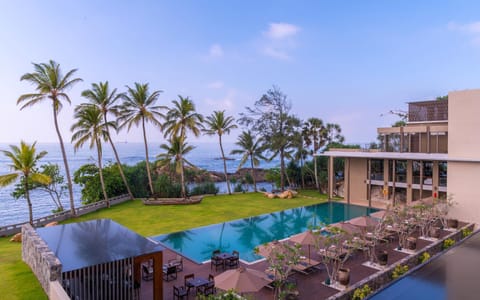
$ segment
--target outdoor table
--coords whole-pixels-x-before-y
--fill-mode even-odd
[[[220,259],[221,260],[222,260],[224,267],[223,265],[223,269],[225,269],[225,265],[226,261],[234,257],[231,253],[224,252],[224,253],[217,254],[216,257]]]
[[[192,279],[190,279],[187,281],[187,285],[195,288],[197,294],[199,288],[204,286],[208,284],[209,282],[210,281],[206,279],[201,277],[196,277]]]

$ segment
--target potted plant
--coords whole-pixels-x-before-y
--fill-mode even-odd
[[[406,248],[410,250],[415,250],[416,248],[417,242],[417,238],[411,236],[406,239]]]
[[[432,226],[429,231],[429,236],[433,238],[437,238],[437,240],[440,236],[441,231],[440,227],[436,226]]]
[[[379,265],[386,266],[388,262],[388,251],[384,250],[380,251],[379,252],[377,255]]]
[[[351,269],[342,267],[338,269],[337,278],[338,282],[343,285],[346,286],[348,286],[350,279],[350,270]]]

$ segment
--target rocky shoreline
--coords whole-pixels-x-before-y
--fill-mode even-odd
[[[197,175],[195,179],[196,182],[221,182],[225,181],[225,175],[223,172],[213,171],[206,171]],[[245,177],[246,173],[251,174],[251,168],[242,168],[233,173],[228,173],[229,180],[234,179],[238,181]],[[255,182],[264,182],[266,181],[265,177],[267,172],[265,169],[259,168],[255,168]]]

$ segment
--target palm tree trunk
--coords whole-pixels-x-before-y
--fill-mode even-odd
[[[314,173],[315,183],[317,191],[320,191],[319,183],[318,179],[317,162],[317,158],[315,154],[313,155],[314,163]]]
[[[304,161],[303,156],[302,154],[300,158],[301,170],[301,177],[302,185],[302,189],[305,189],[305,184],[304,167]]]
[[[145,124],[145,120],[142,116],[142,126],[143,132],[144,142],[146,157],[146,165],[147,173],[151,195],[155,194],[154,193],[151,175],[150,168],[149,157],[148,152],[148,148],[146,134]]]
[[[120,174],[122,179],[124,183],[130,198],[131,199],[133,200],[134,198],[124,173],[123,170],[116,148],[111,138],[110,133],[108,128],[107,126],[108,139],[115,157]],[[106,113],[104,116],[105,123],[107,123]]]
[[[57,115],[57,111],[55,101],[59,101],[55,99],[53,104],[53,108],[54,122],[56,132],[58,137],[64,163],[66,176],[67,178],[67,183],[69,192],[70,204],[70,208],[71,214],[72,216],[76,216],[75,206],[74,203],[73,188],[68,162],[64,145],[62,136],[61,135],[58,124]]]
[[[228,193],[230,196],[231,192],[230,185],[228,177],[226,162],[226,160],[222,143],[222,138],[220,134],[219,135],[219,142],[224,168],[225,179],[226,181]]]
[[[25,176],[24,180],[25,194],[26,199],[28,204],[29,214],[29,222],[33,227],[33,215],[32,204],[30,198],[28,184],[28,176]]]
[[[253,156],[251,153],[250,157],[251,167],[251,171],[254,187],[254,192],[257,192],[257,188],[255,174],[254,164],[253,160]]]
[[[110,206],[110,202],[108,196],[106,192],[104,180],[103,176],[102,163],[102,157],[100,145],[100,143],[97,138],[96,140],[97,156],[98,157],[99,173],[100,181],[102,189],[103,195],[104,195],[104,199],[106,202],[107,208],[111,207]]]
[[[186,196],[185,182],[184,169],[184,165],[183,156],[181,152],[179,155],[179,157],[181,166],[180,166],[181,186],[182,197],[186,200],[187,197]]]
[[[281,191],[284,191],[285,185],[285,181],[284,177],[285,169],[284,152],[284,147],[282,146],[280,150],[280,164],[281,162],[280,169],[280,187]]]

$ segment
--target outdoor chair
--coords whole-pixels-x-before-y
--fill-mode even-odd
[[[221,258],[216,256],[212,256],[211,261],[211,268],[212,270],[214,266],[216,272],[220,266],[223,268],[224,268],[224,262]]]
[[[168,262],[168,263],[171,267],[172,265],[176,266],[177,270],[177,272],[179,272],[183,271],[183,260],[182,256],[178,255],[177,255],[175,259],[170,259]]]
[[[177,270],[176,266],[168,266],[168,267],[163,269],[163,278],[165,281],[169,281],[173,279],[177,279]]]
[[[239,266],[239,252],[235,250],[232,253],[232,258],[228,259],[225,263],[227,268],[238,268]]]
[[[151,268],[143,264],[142,267],[142,276],[143,280],[148,281],[153,279],[153,268]]]
[[[192,272],[191,274],[188,274],[184,276],[184,284],[187,289],[187,294],[188,294],[190,290],[193,286],[194,285],[191,285],[188,281],[195,278],[195,276]]]
[[[179,299],[188,299],[188,290],[184,287],[186,286],[180,286],[178,287],[174,285],[173,288],[173,298],[174,300]]]
[[[206,285],[200,288],[199,291],[202,295],[206,296],[215,294],[216,292],[215,284],[214,280],[214,276],[211,274],[210,273],[208,278],[209,282],[207,285]]]

